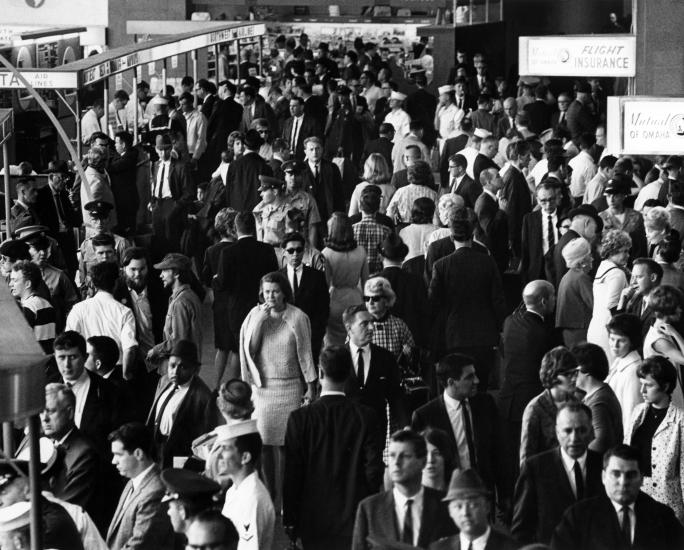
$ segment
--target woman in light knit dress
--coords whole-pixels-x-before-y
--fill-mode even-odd
[[[593,290],[594,304],[592,318],[587,331],[587,341],[601,346],[611,362],[613,360],[608,341],[607,324],[617,307],[621,291],[628,286],[628,277],[625,270],[631,247],[631,239],[627,233],[619,230],[611,230],[604,233],[601,241],[600,254],[602,259],[593,282]]]
[[[252,385],[257,426],[264,444],[262,456],[265,482],[275,502],[277,497],[281,497],[282,480],[276,476],[276,472],[282,472],[283,449],[287,422],[290,413],[301,405],[303,396],[306,403],[314,398],[317,376],[311,351],[311,334],[310,321],[306,314],[292,304],[292,291],[286,276],[278,271],[262,276],[259,295],[260,303],[249,312],[242,326],[240,334],[240,355],[243,380]],[[305,395],[302,379],[306,382],[307,388]]]
[[[591,246],[587,240],[581,237],[569,242],[562,250],[562,255],[568,268],[568,270],[560,282],[557,295],[556,318],[556,327],[561,330],[564,345],[571,347],[586,340],[588,327],[591,320],[594,300],[592,286],[592,280],[588,274],[591,270],[593,265]]]
[[[357,244],[353,234],[353,229],[348,216],[340,212],[334,212],[328,223],[328,236],[325,249],[321,252],[326,261],[326,277],[330,293],[330,314],[324,342],[324,346],[333,345],[345,345],[347,333],[342,320],[342,314],[347,307],[363,303],[363,297],[361,289],[368,277],[367,255],[365,249]]]

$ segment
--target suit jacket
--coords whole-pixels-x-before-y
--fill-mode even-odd
[[[484,550],[515,550],[519,547],[512,538],[492,527]],[[460,539],[459,535],[455,535],[450,537],[445,538],[433,543],[429,546],[429,550],[468,550],[461,548]]]
[[[294,300],[294,305],[303,311],[308,316],[311,323],[312,355],[317,363],[328,321],[330,304],[328,287],[324,273],[311,267],[303,265],[297,293]],[[279,270],[288,278],[287,267]]]
[[[110,550],[137,549],[142,550],[147,549],[152,550],[160,548],[173,548],[173,530],[166,511],[167,506],[160,501],[165,496],[165,488],[159,476],[160,472],[158,466],[154,465],[150,471],[144,476],[138,488],[126,503],[124,499],[132,486],[132,480],[127,483],[107,532],[106,542]]]
[[[426,344],[428,328],[425,322],[428,314],[427,303],[427,290],[422,272],[418,277],[399,266],[390,266],[385,268],[379,273],[389,281],[396,296],[396,301],[391,310],[392,314],[402,319],[408,326],[417,344],[423,348]]]
[[[449,236],[435,241],[429,245],[425,262],[425,279],[429,285],[432,278],[433,268],[437,261],[455,252],[456,248],[453,239]],[[473,242],[471,248],[474,251],[488,255],[489,255],[488,249],[477,242]]]
[[[576,145],[577,145],[580,134],[585,132],[594,133],[596,128],[596,122],[588,106],[583,104],[577,100],[574,100],[568,108],[566,114],[567,126]]]
[[[496,138],[500,139],[507,136],[510,131],[513,127],[510,120],[508,116],[504,115],[499,118],[497,123]]]
[[[214,93],[211,96],[205,97],[200,107],[202,114],[209,120],[211,116],[214,111],[216,106],[219,99]]]
[[[122,156],[118,156],[110,161],[107,170],[110,175],[112,190],[116,204],[114,204],[119,215],[128,221],[135,222],[135,218],[139,204],[138,190],[137,189],[136,178],[138,158],[138,148],[132,147],[125,151]]]
[[[325,128],[328,114],[327,107],[323,99],[319,96],[312,95],[304,101],[304,114],[313,118],[316,122],[318,128],[321,129]]]
[[[505,319],[503,330],[502,347],[504,374],[499,399],[499,407],[503,418],[513,422],[521,422],[524,409],[531,399],[542,392],[543,388],[539,379],[539,366],[544,355],[548,351],[558,343],[552,324],[546,323],[538,314],[523,310],[517,310]]]
[[[474,209],[475,213],[487,239],[487,244],[495,261],[500,273],[504,272],[508,266],[509,248],[509,233],[508,218],[507,213],[500,209],[497,202],[488,194],[483,192],[477,200]]]
[[[159,280],[158,277],[150,276],[147,283],[146,290],[151,312],[152,331],[154,336],[155,343],[160,343],[163,339],[163,329],[168,306],[169,292],[164,289]],[[133,298],[124,278],[120,277],[116,281],[113,293],[114,298],[121,303],[129,307],[132,311],[136,321],[136,325],[139,326],[140,321],[137,316],[137,312],[133,305]]]
[[[556,110],[552,112],[550,122],[552,129],[556,129],[559,126],[567,129],[567,111],[561,123],[559,122],[560,118],[560,111]]]
[[[171,193],[171,197],[178,205],[184,208],[188,206],[195,200],[196,194],[195,186],[186,164],[172,157],[171,158],[169,173],[169,185]],[[156,186],[158,173],[160,168],[160,162],[158,161],[153,164],[152,179],[152,192],[154,193]]]
[[[471,113],[470,116],[473,124],[473,128],[481,128],[495,134],[496,130],[496,119],[489,111],[478,108]]]
[[[345,204],[344,191],[342,185],[342,179],[338,167],[333,163],[325,159],[321,159],[319,166],[319,171],[318,178],[315,178],[310,166],[308,162],[305,162],[306,166],[302,176],[303,182],[303,188],[313,196],[316,200],[320,215],[321,220],[328,220],[334,211],[345,211]]]
[[[271,168],[265,160],[256,152],[248,151],[241,157],[231,163],[228,169],[226,191],[226,204],[231,207],[239,211],[252,211],[260,201],[258,190],[260,184],[259,175],[273,175]]]
[[[641,330],[642,342],[655,320],[655,314],[651,307],[648,304],[645,309],[643,308],[644,298],[641,292],[637,291],[628,301],[623,309],[617,311],[617,313],[628,313],[636,315],[641,320]]]
[[[399,371],[394,355],[379,346],[370,343],[371,355],[370,365],[365,366],[368,372],[365,382],[361,384],[354,369],[345,387],[345,392],[348,397],[374,410],[378,418],[383,419],[383,428],[386,424],[387,418],[385,402],[389,403],[393,418],[397,418],[397,425],[404,426],[408,424],[409,418],[405,405],[403,391],[400,386]]]
[[[502,194],[508,202],[508,206],[506,211],[508,222],[509,235],[515,256],[519,258],[521,255],[521,238],[523,218],[527,214],[532,210],[532,203],[530,191],[525,177],[521,171],[515,167],[511,166],[505,173],[503,177],[504,186],[502,190]]]
[[[243,108],[241,121],[238,129],[240,132],[245,133],[250,129],[252,123],[255,119],[262,118],[266,119],[268,121],[268,125],[272,132],[276,129],[275,115],[270,105],[263,100],[259,100],[259,96],[255,100],[253,116],[251,110],[251,105]]]
[[[621,404],[613,390],[608,384],[603,383],[598,389],[591,394],[584,397],[583,403],[591,409],[592,413],[592,420],[595,436],[589,446],[590,449],[599,453],[603,453],[623,441],[623,428]]]
[[[521,241],[520,247],[521,259],[520,270],[523,284],[538,279],[545,279],[554,283],[553,248],[545,255],[543,251],[543,241],[542,212],[539,208],[525,215],[522,220]],[[558,234],[556,234],[554,241],[558,241]]]
[[[401,530],[397,520],[393,493],[391,490],[367,498],[360,503],[357,511],[353,537],[352,550],[364,550],[372,547],[368,541],[368,537],[393,541],[399,541]],[[418,547],[425,548],[433,542],[450,535],[454,534],[457,530],[448,513],[448,506],[441,500],[445,494],[428,487],[423,487],[423,508],[420,529],[418,537]]]
[[[376,153],[381,154],[386,160],[391,173],[393,173],[393,167],[391,154],[392,152],[393,144],[387,137],[379,137],[379,138],[369,141],[365,144],[362,160],[365,161],[371,154]]]
[[[317,541],[322,549],[324,539],[351,539],[355,512],[359,501],[381,489],[383,471],[382,456],[384,426],[371,409],[340,395],[323,396],[315,402],[292,412],[288,420],[285,441],[285,467],[283,493],[283,524],[294,527],[306,546],[308,541]]]
[[[94,444],[103,456],[109,456],[109,444],[107,438],[110,432],[120,425],[119,419],[121,412],[121,396],[112,383],[96,374],[85,370],[90,380],[90,385],[84,406],[80,424],[80,432]]]
[[[396,190],[400,188],[408,185],[407,173],[407,169],[403,169],[393,173],[390,181],[391,185],[395,187]]]
[[[465,204],[468,208],[474,208],[477,199],[482,193],[482,186],[477,182],[472,179],[466,174],[465,174],[459,184],[455,192],[459,196],[463,197]]]
[[[62,467],[58,469],[54,479],[53,492],[56,497],[80,506],[90,513],[98,510],[96,483],[102,472],[101,461],[95,446],[86,438],[78,428],[74,427],[67,437],[58,447],[58,455],[62,462]]]
[[[556,550],[674,550],[684,547],[684,530],[670,508],[656,501],[641,491],[635,502],[635,531],[632,545],[628,546],[622,535],[620,521],[612,503],[606,496],[598,496],[575,504],[566,511],[561,521],[555,530],[551,542],[551,549]]]
[[[562,459],[560,448],[558,447],[530,457],[523,462],[515,490],[514,513],[511,534],[520,545],[536,543],[549,544],[554,531],[561,520],[565,511],[578,501],[572,490]],[[604,487],[601,480],[602,468],[602,454],[589,450],[587,454],[584,488],[584,499],[605,495]]]
[[[466,134],[463,134],[447,139],[444,143],[443,149],[440,155],[440,169],[439,169],[442,185],[449,180],[449,171],[448,167],[449,157],[459,152],[465,148],[468,142],[469,136]]]
[[[298,133],[296,144],[290,144],[294,121],[294,117],[290,117],[284,121],[281,137],[290,145],[290,150],[294,152],[294,157],[299,160],[303,160],[305,156],[304,151],[304,141],[309,137],[317,136],[321,137],[322,131],[314,117],[304,114]]]
[[[232,98],[227,98],[222,100],[218,99],[207,121],[207,141],[211,144],[216,144],[220,147],[219,152],[226,147],[226,140],[228,135],[232,132],[238,130],[243,114],[243,107]]]
[[[270,272],[278,270],[278,262],[273,247],[267,244],[257,241],[255,237],[246,237],[238,239],[236,243],[221,252],[215,282],[215,289],[226,292],[228,309],[227,327],[234,334],[237,343],[241,326],[247,314],[258,302],[259,283],[262,276]]]
[[[469,399],[473,428],[473,437],[475,444],[475,453],[477,464],[475,468],[488,488],[492,491],[496,486],[499,491],[499,497],[503,496],[505,478],[503,466],[504,462],[503,444],[500,431],[498,411],[492,396],[486,393],[479,393]],[[429,427],[442,429],[447,433],[453,450],[458,462],[458,449],[452,425],[447,412],[444,396],[440,395],[414,411],[411,422],[411,427],[419,432]]]
[[[523,110],[528,113],[530,121],[529,126],[530,131],[538,135],[542,133],[545,130],[551,127],[551,119],[552,107],[542,100],[536,99],[535,101],[524,106]]]
[[[52,191],[49,184],[37,190],[37,199],[34,208],[40,223],[48,227],[51,235],[54,237],[58,235],[59,231],[59,217],[56,203],[59,202],[63,216],[63,222],[67,229],[80,226],[80,221],[78,212],[74,209],[68,197],[68,192],[64,189],[53,196]]]
[[[172,467],[174,456],[188,456],[192,455],[191,446],[193,440],[215,428],[219,422],[219,415],[214,395],[204,382],[199,376],[194,376],[187,392],[177,409],[171,430],[166,440],[160,447],[159,460],[163,468]],[[157,392],[151,409],[147,419],[147,425],[151,430],[155,430],[156,411],[159,397],[171,386],[170,382]]]
[[[499,166],[491,159],[482,153],[478,153],[474,160],[473,167],[474,181],[480,183],[479,177],[481,172],[486,169],[493,168],[499,170]]]

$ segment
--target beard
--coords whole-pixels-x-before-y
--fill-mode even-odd
[[[143,279],[142,281],[137,281],[133,279],[128,276],[125,276],[125,280],[128,287],[136,291],[136,292],[140,292],[146,288],[146,280]]]

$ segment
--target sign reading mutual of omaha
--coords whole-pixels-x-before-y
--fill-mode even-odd
[[[633,35],[569,35],[565,36],[519,37],[519,53],[520,75],[549,76],[605,77],[635,77],[636,39]]]

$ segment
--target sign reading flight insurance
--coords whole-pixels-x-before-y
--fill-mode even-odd
[[[636,61],[636,36],[624,34],[608,34],[606,35],[583,35],[519,37],[519,72],[521,76],[615,77],[634,77]]]
[[[617,96],[608,98],[607,109],[607,149],[613,154],[639,154],[680,155],[684,149],[684,98],[676,98],[641,96]]]

